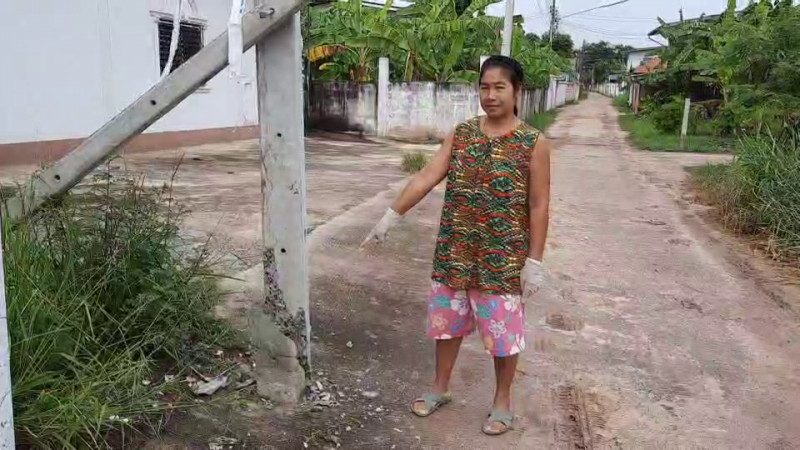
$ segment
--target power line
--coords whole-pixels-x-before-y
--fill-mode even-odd
[[[626,3],[631,0],[619,0],[613,3],[602,5],[577,12],[568,14],[562,17],[565,18],[585,13],[596,10],[607,8]]]
[[[569,21],[564,21],[564,24],[570,27],[580,29],[595,34],[602,36],[615,38],[623,40],[639,40],[646,39],[647,36],[645,34],[639,35],[634,35],[614,30],[609,30],[589,27]]]
[[[536,0],[536,5],[541,15],[544,16],[548,15],[546,11],[547,8],[544,5],[543,0]]]
[[[599,17],[587,15],[584,15],[579,17],[573,17],[572,20],[590,21],[605,22],[628,23],[638,23],[653,22],[657,22],[657,18],[641,19],[621,17],[616,18],[606,17]]]

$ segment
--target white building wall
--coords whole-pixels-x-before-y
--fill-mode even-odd
[[[3,44],[5,67],[0,72],[0,144],[86,137],[152,86],[159,78],[157,16],[173,14],[176,0],[38,0],[34,1],[0,1],[0,40]],[[150,128],[147,132],[191,130],[243,126],[257,124],[254,51],[249,51],[244,58],[244,68],[250,82],[241,84],[229,79],[226,70],[211,80],[206,87],[193,94]],[[204,40],[206,44],[225,31],[231,2],[220,0],[195,0],[196,11],[184,0],[184,17],[204,24]]]

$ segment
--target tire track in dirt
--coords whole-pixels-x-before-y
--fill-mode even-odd
[[[580,449],[592,450],[602,443],[606,424],[606,410],[596,394],[587,392],[580,387],[572,383],[568,383],[552,389],[553,401],[557,415],[553,425],[557,448]]]

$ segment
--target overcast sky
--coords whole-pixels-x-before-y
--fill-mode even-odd
[[[685,18],[692,18],[705,14],[716,14],[722,12],[727,4],[727,0],[629,0],[627,3],[565,18],[561,22],[560,31],[571,35],[577,49],[583,41],[596,42],[603,40],[614,43],[630,45],[634,47],[651,47],[656,45],[647,38],[647,34],[659,25],[656,17],[660,17],[668,22],[675,21],[679,19],[679,8],[683,8]],[[524,17],[526,30],[540,34],[548,29],[549,24],[547,3],[553,0],[515,0],[515,13]],[[617,0],[557,0],[556,5],[562,17],[580,11],[606,4],[612,3]],[[504,2],[489,8],[488,13],[495,15],[503,15],[505,8]],[[749,0],[738,0],[739,8],[746,6]]]

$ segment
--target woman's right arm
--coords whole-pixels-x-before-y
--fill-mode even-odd
[[[454,136],[450,134],[445,140],[431,161],[418,173],[410,180],[392,206],[378,223],[371,231],[361,245],[361,249],[370,242],[384,242],[389,230],[397,220],[401,216],[411,209],[418,203],[437,185],[446,177],[451,159]]]
[[[440,148],[429,163],[418,173],[412,178],[395,201],[391,208],[400,215],[403,215],[417,204],[436,186],[446,177],[451,159],[453,142],[454,137],[452,133],[444,140]]]

